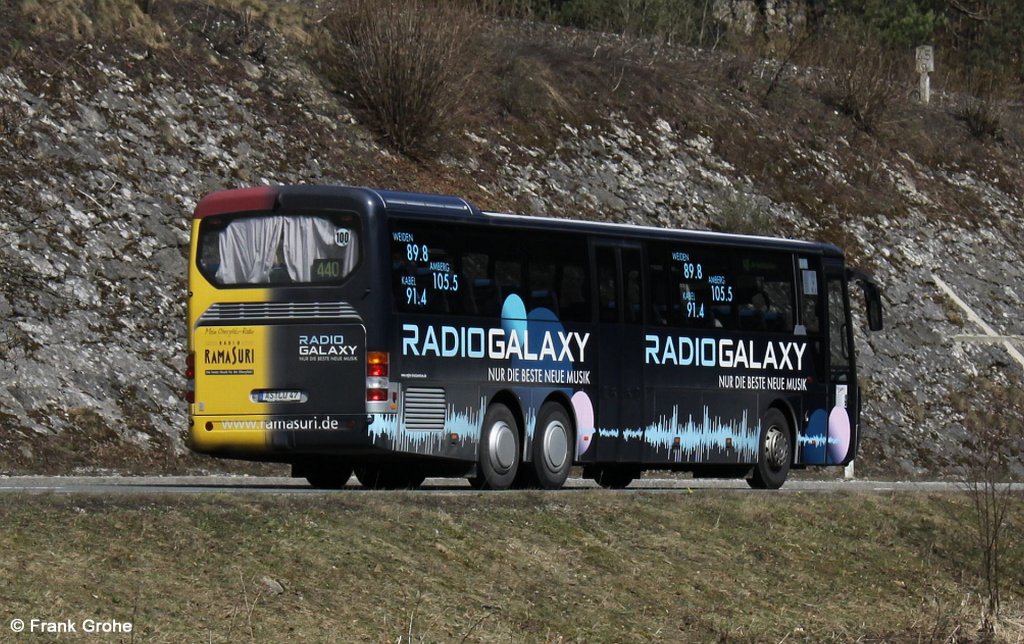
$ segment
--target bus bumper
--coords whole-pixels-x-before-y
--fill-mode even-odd
[[[197,416],[192,419],[189,436],[191,449],[201,453],[268,458],[273,454],[322,453],[364,450],[374,446],[368,430],[366,415],[353,416],[305,417],[287,418],[264,416]]]

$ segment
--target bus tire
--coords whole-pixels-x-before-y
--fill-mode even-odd
[[[514,416],[506,405],[499,403],[492,403],[488,408],[481,430],[477,474],[470,482],[478,489],[489,489],[502,490],[510,488],[515,480],[520,464],[521,446],[518,425]]]
[[[542,406],[538,415],[533,443],[532,471],[538,486],[544,489],[558,489],[562,487],[569,474],[573,459],[572,449],[573,441],[572,425],[563,406],[555,402],[548,402]]]
[[[311,486],[317,489],[343,489],[352,475],[353,471],[353,467],[346,465],[340,465],[333,469],[329,469],[321,467],[305,475],[306,479]]]
[[[425,479],[425,474],[417,468],[406,468],[396,465],[370,465],[355,468],[355,474],[357,479],[364,488],[378,490],[413,489],[418,488]]]
[[[778,409],[772,408],[767,411],[762,420],[763,430],[759,439],[758,457],[751,476],[746,481],[754,489],[779,489],[787,478],[793,458],[793,445],[791,429],[785,415]]]
[[[634,479],[639,478],[641,474],[640,468],[620,465],[609,465],[601,468],[595,473],[594,480],[602,487],[608,489],[624,489],[630,485]]]

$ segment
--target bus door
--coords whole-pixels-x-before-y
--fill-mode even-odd
[[[592,255],[597,307],[598,351],[598,394],[596,424],[602,435],[597,442],[597,459],[601,461],[641,462],[644,452],[644,429],[645,425],[643,367],[643,289],[641,249],[639,245],[595,243]]]
[[[845,271],[841,260],[825,259],[824,266],[826,289],[829,369],[828,396],[828,436],[826,454],[828,464],[843,464],[856,452],[859,409],[859,391],[856,378],[851,319]]]

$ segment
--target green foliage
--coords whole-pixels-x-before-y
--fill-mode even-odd
[[[584,29],[616,33],[637,37],[654,37],[668,43],[702,45],[714,43],[721,35],[723,26],[715,19],[714,0],[553,0],[549,2],[533,2],[533,15],[559,24]]]
[[[948,27],[942,38],[954,54],[954,62],[963,69],[965,76],[974,76],[979,73],[990,74],[1006,78],[1011,78],[1018,82],[1024,81],[1024,14],[1017,0],[977,0],[972,3],[963,2],[965,11],[950,11],[947,17]]]
[[[838,0],[835,4],[836,17],[842,20],[853,20],[882,44],[891,47],[911,47],[932,42],[935,31],[940,21],[940,16],[930,7],[933,3],[928,0]]]
[[[963,0],[956,2],[941,0],[834,0],[827,4],[826,15],[830,21],[856,25],[880,45],[895,48],[908,48],[924,44],[935,44],[944,64],[966,77],[982,72],[1022,81],[1024,77],[1024,17],[1019,0]]]
[[[726,196],[722,201],[718,213],[711,223],[712,228],[724,232],[744,234],[766,235],[771,234],[774,229],[770,210],[765,199],[763,203],[753,196],[740,192]]]

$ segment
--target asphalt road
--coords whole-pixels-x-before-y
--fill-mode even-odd
[[[315,490],[303,480],[284,477],[263,477],[215,475],[209,476],[71,476],[64,477],[34,476],[0,477],[0,494],[34,493],[126,495],[197,494],[285,494],[290,495],[371,493],[361,489],[353,477],[345,489],[337,491]],[[875,493],[903,492],[918,493],[959,491],[963,486],[954,482],[916,482],[860,480],[789,480],[779,492],[752,491],[743,480],[730,480],[663,478],[645,478],[634,482],[628,489],[616,493],[646,492],[675,493],[710,491],[725,491],[763,494],[812,492],[819,493],[850,492]],[[436,478],[427,480],[417,494],[481,494],[472,488],[465,479]],[[570,478],[564,489],[553,494],[570,494],[577,490],[599,488],[592,480]],[[485,492],[489,494],[501,494],[510,492]]]

